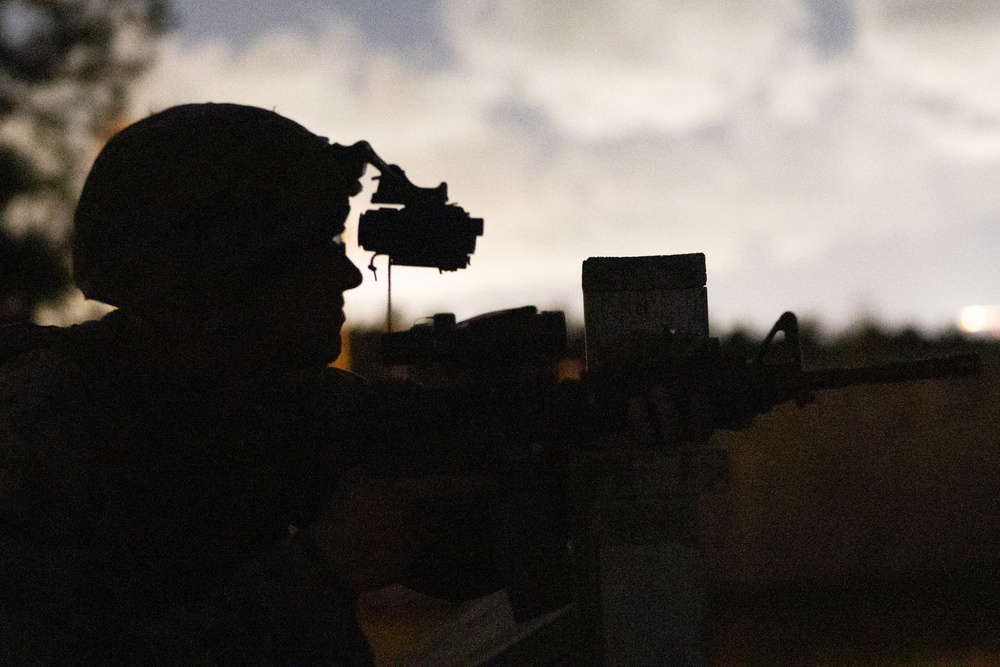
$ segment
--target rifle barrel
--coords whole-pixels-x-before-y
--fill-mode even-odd
[[[924,379],[957,378],[978,375],[981,371],[981,360],[977,354],[967,353],[907,362],[897,362],[858,368],[834,368],[813,370],[804,372],[803,377],[806,390],[834,389],[863,384],[882,384]]]

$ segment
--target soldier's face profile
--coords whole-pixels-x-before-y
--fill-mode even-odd
[[[342,243],[338,237],[325,246],[308,250],[301,253],[283,275],[265,290],[261,304],[264,316],[274,323],[281,339],[280,343],[287,348],[283,352],[294,356],[305,364],[328,364],[335,360],[341,349],[341,329],[344,323],[344,292],[361,284],[362,274],[347,257]]]

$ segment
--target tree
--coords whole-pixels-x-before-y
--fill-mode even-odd
[[[0,322],[30,319],[40,304],[61,298],[69,287],[67,236],[76,194],[97,148],[123,123],[130,86],[153,61],[157,40],[169,26],[166,0],[0,0],[0,251]]]

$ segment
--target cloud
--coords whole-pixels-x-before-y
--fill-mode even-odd
[[[777,257],[782,251],[766,240],[747,240],[747,261],[744,272],[710,277],[709,299],[712,310],[727,313],[730,321],[746,321],[761,326],[761,316],[769,315],[772,320],[787,308],[840,328],[863,311],[893,325],[918,325],[938,330],[955,324],[964,305],[994,302],[1000,280],[1000,268],[994,260],[1000,252],[1000,217],[969,220],[919,236],[882,237],[846,236],[802,256]],[[827,286],[822,299],[816,297],[817,286]]]
[[[809,36],[819,55],[825,58],[833,58],[850,52],[855,44],[857,30],[855,10],[849,0],[806,0],[805,5],[809,13]]]
[[[450,305],[464,314],[533,302],[580,312],[579,266],[587,256],[706,252],[712,280],[742,296],[715,298],[714,320],[727,321],[761,310],[784,291],[813,311],[835,302],[839,317],[847,317],[846,296],[873,290],[886,312],[930,318],[920,293],[872,288],[871,253],[842,250],[899,244],[933,250],[951,227],[996,217],[1000,204],[1000,62],[991,56],[1000,45],[1000,16],[990,4],[926,3],[770,0],[742,4],[724,0],[671,3],[642,0],[567,2],[528,0],[445,0],[420,3],[411,37],[399,36],[395,47],[370,34],[371,16],[349,3],[309,31],[277,30],[238,47],[224,41],[170,40],[136,99],[136,114],[189,100],[237,101],[275,109],[342,144],[368,138],[385,159],[401,164],[415,183],[429,186],[446,179],[452,197],[487,224],[471,269],[444,277],[423,269],[399,270],[393,298],[416,316]],[[969,282],[956,281],[941,262],[931,262],[942,286],[937,312],[992,298],[968,296]],[[374,320],[384,307],[383,284],[368,281],[351,300],[352,315]],[[948,256],[957,262],[965,248],[972,259],[965,270],[990,275],[985,259],[973,252],[983,228],[975,227]],[[425,36],[443,56],[434,62],[410,58],[403,42]],[[795,286],[766,279],[768,272],[785,277],[811,263],[824,265]],[[892,269],[905,284],[906,261]],[[432,31],[426,17],[441,18]]]
[[[880,2],[868,15],[868,32],[865,48],[876,68],[881,84],[906,98],[909,104],[904,114],[905,121],[933,148],[962,159],[985,160],[1000,160],[1000,61],[995,57],[998,44],[997,28],[1000,24],[1000,5],[990,2],[972,1],[948,3],[931,3],[915,0],[905,3]]]
[[[333,20],[352,24],[367,41],[379,48],[430,68],[442,67],[448,63],[451,55],[438,0],[409,0],[404,9],[391,0],[297,0],[293,3],[277,2],[270,0],[227,0],[223,2],[205,2],[201,0],[173,0],[171,10],[178,16],[181,29],[180,36],[189,47],[208,41],[223,40],[239,48],[250,46],[276,32],[294,33],[313,39],[322,36],[325,28]]]
[[[542,107],[566,131],[582,139],[598,139],[636,131],[686,131],[721,113],[747,92],[779,54],[784,34],[801,19],[800,12],[783,12],[791,3],[773,0],[744,6],[713,0],[691,3],[659,3],[640,0],[606,3],[529,2],[524,0],[508,0],[501,2],[464,2],[452,12],[452,29],[461,63],[478,77],[504,82],[508,89],[530,104]]]

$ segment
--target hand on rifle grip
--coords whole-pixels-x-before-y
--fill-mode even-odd
[[[633,397],[629,402],[628,417],[628,425],[631,436],[641,445],[647,446],[664,445],[676,445],[682,442],[700,443],[705,441],[712,435],[714,428],[709,400],[703,393],[696,393],[683,400],[678,397],[665,386],[656,385]]]
[[[640,395],[633,396],[629,403],[628,416],[628,425],[630,434],[641,445],[651,445],[678,442],[681,435],[681,414],[676,402],[670,392],[664,386],[653,386]]]

